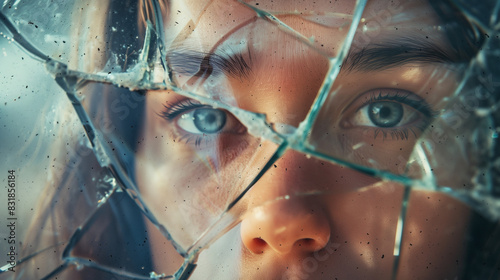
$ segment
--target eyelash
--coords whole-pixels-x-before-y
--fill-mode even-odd
[[[199,103],[194,102],[192,99],[186,99],[181,101],[180,101],[173,104],[163,104],[164,108],[160,114],[159,115],[168,121],[172,121],[178,116],[187,111],[207,106]]]
[[[208,106],[198,103],[191,99],[184,99],[184,100],[177,102],[173,104],[163,104],[164,108],[161,113],[159,113],[160,116],[169,122],[173,121],[180,115],[184,113],[198,108],[206,107]],[[209,137],[194,136],[188,133],[185,133],[179,137],[178,136],[178,141],[183,141],[187,144],[193,140],[193,137],[195,137],[194,140],[195,146],[198,147],[202,144],[202,140],[209,141]]]
[[[382,91],[379,91],[378,95],[372,94],[369,100],[363,102],[363,106],[359,108],[361,108],[372,103],[380,101],[395,101],[409,106],[419,111],[423,114],[430,118],[435,118],[438,113],[432,109],[430,105],[424,100],[419,100],[409,99],[410,93],[402,93],[398,92],[394,94],[388,93],[382,96]]]
[[[419,124],[414,124],[414,126],[421,131],[424,131],[431,122],[435,119],[438,114],[438,112],[432,109],[430,105],[425,100],[417,100],[409,98],[410,94],[398,92],[394,93],[389,93],[383,94],[381,90],[378,94],[372,94],[368,100],[364,101],[358,110],[372,103],[383,101],[394,101],[409,106],[418,111],[427,118]],[[199,108],[206,107],[206,105],[201,104],[191,99],[186,99],[172,104],[164,104],[164,109],[159,115],[170,122],[174,121],[178,116],[186,112]],[[390,135],[392,139],[401,140],[408,140],[410,133],[411,132],[416,138],[417,134],[412,127],[386,128],[374,128],[374,138],[377,138],[381,134],[384,140]],[[186,134],[181,136],[180,139],[188,143],[193,139],[193,135]],[[195,146],[200,146],[201,144],[202,137],[196,135]],[[203,138],[208,141],[207,137]]]
[[[403,93],[397,92],[394,94],[388,93],[383,95],[382,91],[379,91],[378,95],[372,94],[368,100],[363,102],[363,104],[358,110],[358,111],[370,104],[381,101],[394,101],[409,106],[423,114],[428,120],[423,120],[421,124],[416,124],[413,126],[423,132],[431,122],[437,117],[438,113],[437,111],[433,110],[431,106],[424,100],[417,100],[409,98],[410,93]],[[383,140],[387,139],[388,135],[390,135],[392,139],[401,140],[408,140],[410,132],[417,138],[417,134],[412,127],[386,128],[377,127],[379,128],[374,128],[374,140],[378,137],[381,132],[382,134]]]

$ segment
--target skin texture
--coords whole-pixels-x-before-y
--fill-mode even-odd
[[[193,278],[198,279],[378,279],[389,279],[393,272],[395,239],[405,186],[392,182],[382,181],[354,170],[314,158],[289,149],[229,213],[242,222],[201,254]],[[165,26],[173,35],[166,38],[174,49],[214,52],[223,49],[237,51],[242,38],[246,38],[242,54],[251,69],[247,75],[192,73],[174,67],[174,78],[179,87],[242,109],[265,114],[268,122],[275,125],[297,126],[307,115],[330,67],[328,56],[335,56],[342,46],[353,9],[353,1],[318,1],[314,3],[282,1],[259,4],[259,8],[275,11],[319,11],[340,13],[334,21],[306,20],[295,14],[281,14],[278,19],[307,37],[314,36],[314,41],[309,45],[262,19],[255,18],[253,10],[217,0],[205,8],[188,2],[183,6],[171,6],[175,12]],[[136,161],[136,177],[144,200],[156,217],[183,249],[187,249],[219,216],[227,206],[252,180],[274,152],[277,145],[252,135],[229,111],[221,110],[227,116],[224,128],[218,133],[197,134],[187,131],[193,128],[181,116],[196,109],[187,110],[189,99],[171,91],[147,92],[145,124]],[[408,121],[398,128],[409,130],[408,137],[396,137],[391,129],[379,130],[363,114],[363,108],[377,96],[405,96],[409,100],[425,101],[435,112],[444,107],[444,98],[455,90],[458,72],[441,63],[413,62],[382,69],[366,71],[342,69],[313,127],[309,141],[319,152],[363,166],[378,168],[401,174],[418,137],[432,117],[403,103]],[[463,268],[469,209],[446,195],[424,191],[412,191],[409,199],[400,257],[398,279],[457,279]],[[426,40],[446,49],[443,34],[433,27],[439,23],[426,1],[369,1],[353,43],[354,50],[412,35],[419,40]],[[152,225],[148,225],[152,244],[155,266],[159,272],[173,273],[182,261]],[[182,114],[174,115],[176,104],[183,104]]]

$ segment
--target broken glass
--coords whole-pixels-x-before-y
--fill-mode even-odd
[[[2,212],[4,241],[0,246],[8,254],[0,269],[0,278],[5,279],[340,279],[499,279],[499,159],[498,18],[500,3],[494,0],[471,4],[464,1],[239,1],[235,0],[177,1],[129,0],[85,1],[3,1],[0,5],[1,82],[7,93],[1,116],[5,182],[6,213]],[[17,108],[26,98],[31,112]]]

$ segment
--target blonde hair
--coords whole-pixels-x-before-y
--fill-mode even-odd
[[[123,256],[119,253],[110,259],[107,249],[115,248],[122,253],[124,245],[120,243],[127,238],[126,233],[120,230],[121,223],[117,220],[115,207],[121,208],[120,204],[129,206],[134,204],[124,193],[113,195],[114,202],[97,206],[99,197],[109,187],[105,181],[110,171],[100,166],[95,156],[74,110],[66,98],[59,98],[54,123],[65,124],[63,128],[56,130],[61,134],[52,145],[51,154],[55,160],[48,170],[49,178],[40,197],[20,254],[25,261],[18,265],[16,277],[27,279],[40,279],[52,274],[64,279],[94,279],[111,278],[111,274],[91,268],[96,264],[109,264],[110,260],[117,263],[119,267],[126,267],[131,261],[131,256]],[[90,0],[76,2],[72,9],[74,17],[72,24],[72,51],[66,63],[69,69],[87,73],[98,73],[107,67],[108,61],[112,63],[114,49],[109,39],[116,30],[128,26],[110,26],[113,6],[125,5],[125,1],[115,1],[120,3],[112,3],[112,1]],[[135,9],[139,27],[144,26],[145,14],[152,12],[150,1],[130,1],[126,2]],[[146,257],[143,263],[129,270],[146,275],[151,271]],[[90,260],[91,266],[83,266],[83,270],[79,270],[71,257],[79,257]],[[140,225],[139,208],[130,210],[135,213],[130,217],[136,225]],[[108,102],[97,102],[93,101],[90,106],[101,106],[100,111],[105,110]],[[96,96],[105,99],[117,95],[104,93]],[[63,253],[69,253],[68,258],[63,260]],[[166,12],[166,4],[162,4],[162,12]],[[147,247],[140,247],[145,253],[149,252]],[[86,230],[84,237],[77,235]],[[138,29],[139,34],[145,32]]]

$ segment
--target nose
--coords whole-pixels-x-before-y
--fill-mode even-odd
[[[263,253],[268,250],[272,250],[280,254],[287,254],[293,251],[296,253],[318,251],[327,245],[330,237],[330,230],[328,221],[322,211],[311,205],[292,200],[289,200],[254,209],[242,222],[241,233],[244,245],[252,252],[256,254]]]
[[[254,186],[248,194],[249,205],[261,205],[250,209],[243,217],[241,228],[241,237],[246,248],[255,254],[259,254],[272,251],[281,255],[292,253],[308,253],[320,250],[328,244],[331,232],[327,211],[321,201],[321,196],[293,195],[312,191],[329,189],[327,176],[325,167],[326,163],[314,158],[310,159],[298,152],[289,150],[284,155]],[[283,198],[277,200],[278,196]]]

